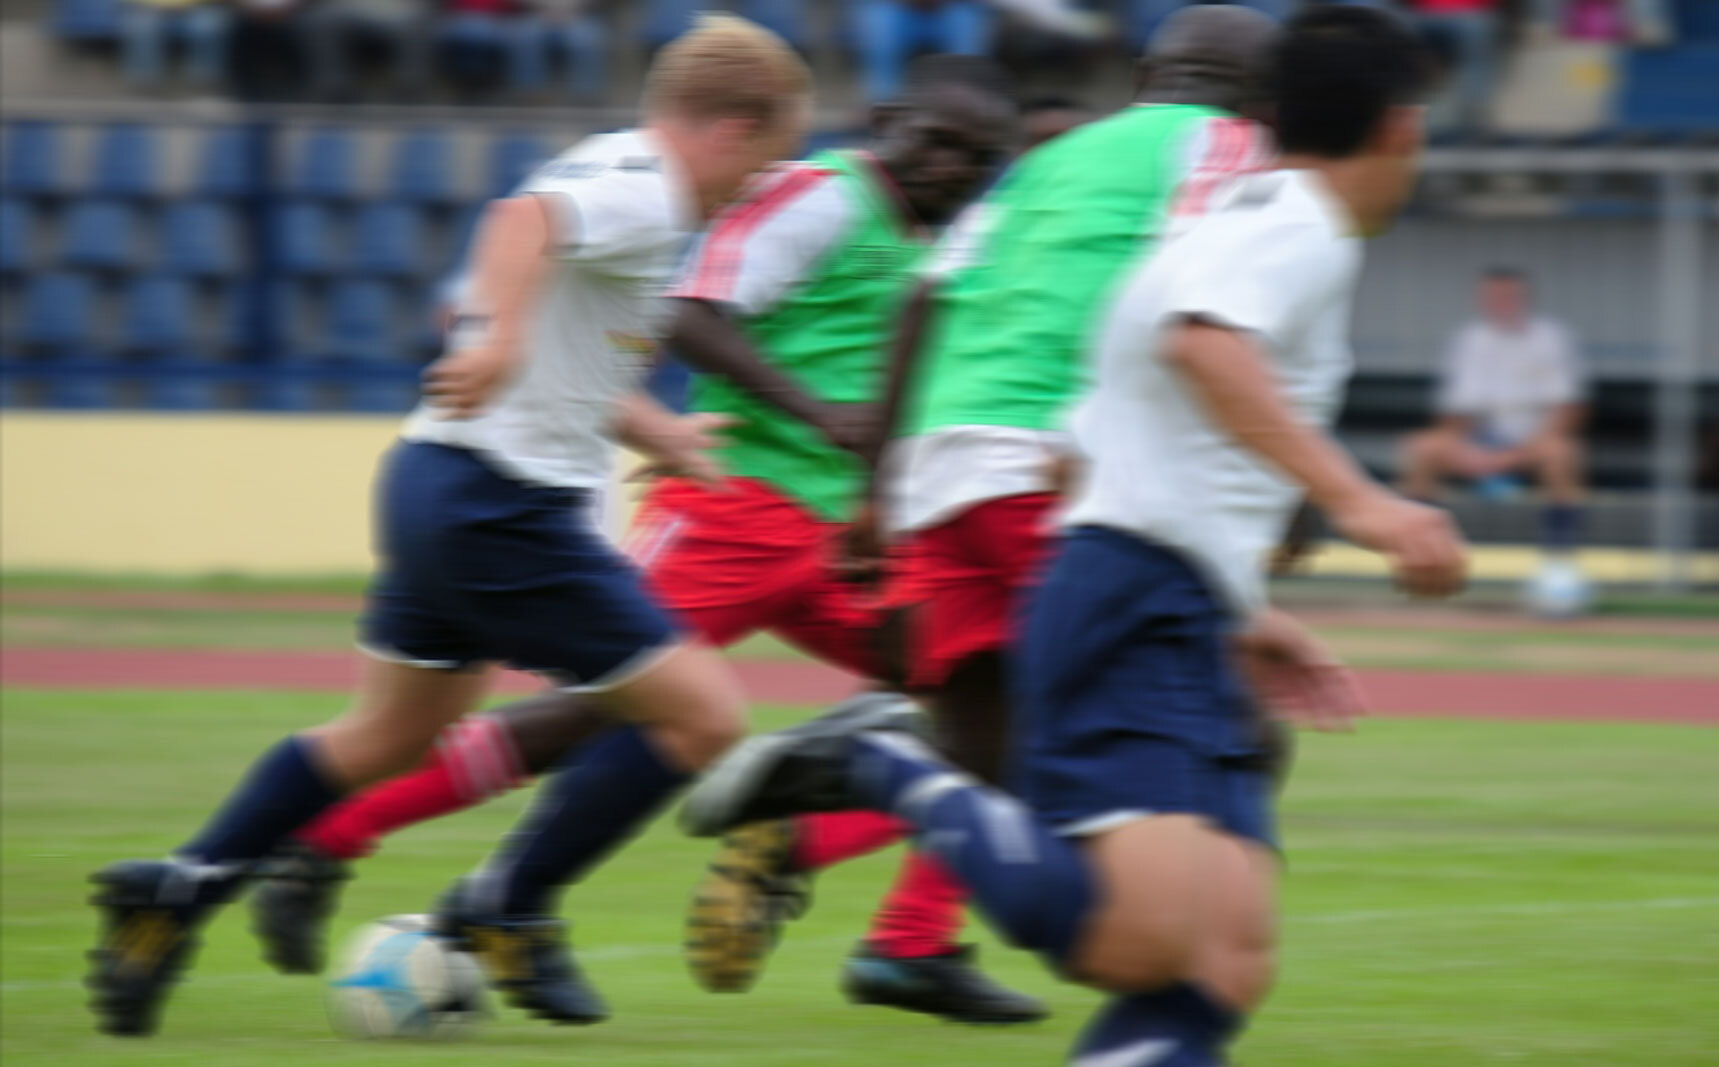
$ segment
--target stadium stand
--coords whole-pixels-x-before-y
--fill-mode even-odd
[[[146,199],[160,195],[161,187],[159,171],[158,140],[154,132],[141,123],[124,122],[110,125],[101,132],[97,142],[93,167],[87,187],[88,193],[94,196],[127,199]]]

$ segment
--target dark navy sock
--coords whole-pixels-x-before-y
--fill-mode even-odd
[[[344,796],[345,790],[331,783],[315,762],[315,742],[297,734],[282,741],[263,755],[201,833],[176,853],[183,858],[208,865],[248,864],[268,854],[279,842]]]
[[[1190,984],[1178,984],[1156,992],[1113,997],[1094,1018],[1079,1039],[1072,1062],[1114,1064],[1118,1067],[1222,1067],[1224,1050],[1239,1028],[1239,1017]]]
[[[630,725],[613,729],[567,755],[555,773],[543,783],[533,809],[478,878],[494,906],[511,915],[538,915],[553,911],[556,892],[579,878],[639,831],[690,777],[663,760],[639,727]]]
[[[1083,923],[1099,899],[1093,875],[1079,846],[1051,831],[1030,809],[1005,793],[983,785],[957,771],[916,741],[896,735],[873,735],[856,741],[855,788],[869,803],[904,818],[915,827],[918,847],[943,861],[971,893],[988,920],[1015,945],[1043,954],[1054,966],[1061,967],[1076,947]]]
[[[1547,551],[1562,552],[1570,551],[1578,547],[1582,524],[1582,512],[1579,506],[1571,504],[1547,504],[1541,514],[1542,545]]]

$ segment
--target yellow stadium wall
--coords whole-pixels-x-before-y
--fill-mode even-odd
[[[203,416],[10,413],[0,419],[0,564],[9,569],[56,569],[119,572],[312,574],[365,571],[369,567],[368,490],[377,461],[399,426],[398,417],[213,415]]]

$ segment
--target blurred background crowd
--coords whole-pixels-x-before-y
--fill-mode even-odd
[[[775,29],[811,59],[819,108],[810,150],[857,141],[870,105],[896,93],[904,64],[920,52],[990,52],[1020,83],[1026,145],[1127,103],[1142,41],[1185,0],[633,0],[8,0],[0,20],[0,403],[15,408],[401,413],[415,400],[420,369],[438,352],[443,298],[484,200],[508,192],[531,167],[587,133],[628,124],[648,58],[705,7],[727,6]],[[1588,543],[1683,548],[1719,542],[1719,315],[1711,280],[1719,255],[1719,0],[1302,0],[1390,5],[1427,34],[1447,68],[1431,113],[1436,134],[1416,202],[1392,233],[1373,244],[1356,309],[1357,374],[1341,426],[1346,442],[1379,476],[1430,484],[1453,476],[1476,490],[1455,503],[1478,537],[1530,544],[1540,534],[1535,509],[1514,503],[1510,465],[1544,483],[1556,459],[1565,496],[1585,498]],[[1553,401],[1570,407],[1562,451],[1495,462],[1407,435],[1452,414],[1454,365],[1482,347],[1461,332],[1474,314],[1476,280],[1501,272],[1520,280],[1529,319],[1557,324],[1560,371]],[[1294,11],[1298,0],[1244,0],[1277,16]],[[1512,387],[1502,371],[1476,379],[1504,398]]]
[[[129,92],[226,94],[245,100],[339,103],[355,102],[620,103],[632,82],[617,76],[684,30],[697,10],[714,5],[691,0],[125,0],[48,0],[54,41],[114,65]],[[1648,97],[1688,94],[1687,82],[1712,69],[1709,48],[1719,37],[1719,5],[1700,0],[1246,0],[1247,5],[1282,17],[1303,2],[1359,2],[1399,9],[1434,43],[1450,72],[1434,123],[1443,132],[1475,132],[1494,126],[1493,107],[1501,93],[1558,90],[1573,75],[1575,92],[1640,80]],[[775,30],[827,71],[842,72],[858,96],[877,101],[896,91],[904,64],[916,52],[995,53],[1028,82],[1043,79],[1067,88],[1099,85],[1120,70],[1162,20],[1190,0],[740,0],[726,5]]]

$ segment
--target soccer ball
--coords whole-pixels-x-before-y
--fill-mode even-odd
[[[482,972],[472,957],[451,947],[445,939],[434,933],[430,916],[396,914],[360,928],[347,942],[337,976],[328,983],[327,998],[330,1019],[337,1032],[352,1038],[446,1038],[460,1035],[485,1014]]]
[[[1592,603],[1592,586],[1574,562],[1566,559],[1548,559],[1526,583],[1523,590],[1524,607],[1534,616],[1546,619],[1571,619],[1584,614]]]

